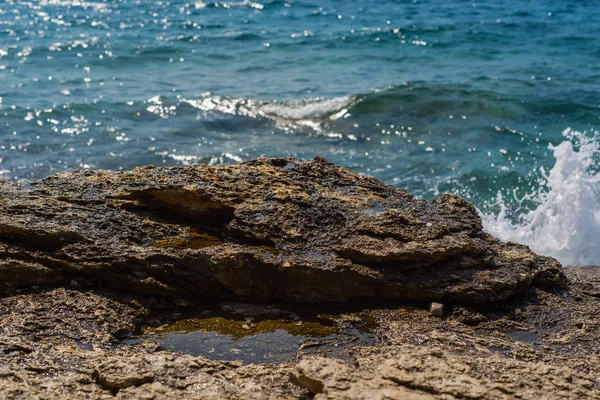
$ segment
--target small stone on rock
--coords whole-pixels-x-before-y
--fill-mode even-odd
[[[429,310],[430,314],[437,317],[441,318],[443,314],[443,310],[444,306],[442,303],[432,302],[430,305]]]

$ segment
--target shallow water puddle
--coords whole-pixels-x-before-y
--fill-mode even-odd
[[[515,330],[505,334],[516,343],[514,344],[522,344],[527,346],[538,351],[542,349],[539,336],[537,333],[527,331],[519,330]],[[506,357],[514,357],[513,353],[516,349],[515,347],[507,346],[488,346],[487,349],[492,352],[499,353]]]
[[[524,331],[517,330],[511,332],[506,335],[517,342],[522,342],[528,344],[536,344],[539,342],[539,338],[538,334],[526,331]]]
[[[288,361],[309,353],[316,353],[338,358],[348,358],[350,348],[357,344],[373,344],[376,340],[372,332],[375,325],[372,318],[368,314],[350,313],[335,313],[331,310],[326,314],[305,309],[292,311],[271,305],[240,303],[225,303],[209,309],[199,309],[167,315],[155,315],[143,324],[143,331],[123,341],[124,344],[132,344],[144,341],[156,341],[165,349],[221,360],[236,360],[246,364],[251,363],[279,363]]]

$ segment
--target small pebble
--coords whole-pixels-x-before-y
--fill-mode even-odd
[[[443,310],[444,306],[442,303],[432,302],[430,305],[429,310],[430,314],[439,318],[441,318],[443,314]]]
[[[250,328],[251,327],[247,324],[243,324],[242,327],[244,329],[249,330]]]

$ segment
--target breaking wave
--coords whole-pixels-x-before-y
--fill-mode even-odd
[[[598,160],[600,153],[600,137],[597,131],[593,136],[567,129],[562,133],[566,140],[556,146],[548,146],[557,160],[548,174],[542,167],[540,170],[542,177],[539,187],[535,192],[521,199],[520,203],[533,200],[536,208],[511,211],[499,193],[496,205],[500,208],[499,214],[483,214],[484,228],[493,235],[503,240],[518,242],[527,245],[536,252],[554,257],[566,265],[600,264],[600,247],[597,242],[600,235],[600,174]]]
[[[285,129],[303,127],[309,127],[320,133],[323,123],[334,121],[347,115],[350,108],[359,102],[358,96],[345,96],[330,98],[318,97],[284,101],[273,100],[271,101],[206,95],[199,99],[181,99],[181,103],[186,103],[198,110],[205,112],[213,112],[248,117],[257,119],[265,118],[275,122],[278,128]],[[152,112],[161,110],[152,107]]]

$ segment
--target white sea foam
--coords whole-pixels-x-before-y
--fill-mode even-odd
[[[221,7],[227,9],[234,7],[247,7],[254,8],[260,10],[264,8],[263,4],[255,2],[248,0],[244,0],[239,2],[216,2],[212,3],[214,7]],[[202,1],[197,1],[194,5],[196,9],[201,9],[206,7],[208,4]]]
[[[285,101],[270,101],[235,98],[208,95],[200,99],[182,99],[181,101],[203,111],[212,111],[255,118],[267,118],[274,121],[280,128],[293,127],[308,127],[320,132],[323,122],[336,120],[347,115],[349,108],[359,101],[355,96],[345,96],[330,98],[309,98]]]
[[[290,120],[321,119],[326,118],[333,119],[337,119],[343,116],[347,111],[347,107],[351,101],[351,96],[344,96],[329,99],[325,98],[307,99],[294,100],[285,102],[274,102],[268,103],[260,107],[263,114],[279,118]]]
[[[526,198],[537,202],[537,208],[525,212],[514,221],[509,214],[507,207],[500,194],[498,197],[499,215],[483,215],[484,228],[493,235],[503,240],[518,242],[527,245],[536,252],[554,257],[566,265],[591,264],[600,265],[600,174],[597,159],[600,154],[600,137],[598,133],[592,136],[568,129],[562,133],[567,139],[557,146],[549,146],[556,160],[555,164],[548,174],[541,168],[543,178],[538,191]]]
[[[97,10],[103,10],[109,7],[107,4],[102,2],[83,1],[77,0],[41,0],[39,4],[41,6],[62,6],[69,7],[73,6],[87,8],[93,8]]]

